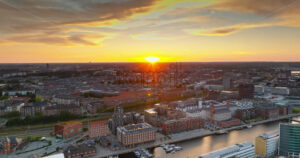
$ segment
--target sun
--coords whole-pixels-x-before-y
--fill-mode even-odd
[[[144,58],[149,62],[152,63],[154,63],[160,60],[160,58],[158,57],[149,56],[149,57]]]

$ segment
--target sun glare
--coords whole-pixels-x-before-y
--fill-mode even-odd
[[[152,63],[158,62],[156,61],[160,60],[160,58],[151,56],[149,57],[144,58],[149,62]]]

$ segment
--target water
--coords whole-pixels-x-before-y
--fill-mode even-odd
[[[172,153],[166,154],[165,152],[161,147],[155,148],[154,151],[155,158],[196,158],[202,154],[203,154],[219,149],[233,145],[237,143],[239,143],[249,141],[254,143],[256,137],[261,134],[267,132],[280,129],[279,128],[279,122],[275,122],[271,123],[265,124],[255,126],[249,129],[237,130],[229,132],[228,134],[220,135],[207,136],[202,138],[192,140],[184,142],[177,144],[182,147],[183,147],[184,150],[171,154]]]
[[[239,143],[244,142],[249,142],[249,141],[255,144],[255,138],[259,135],[263,133],[272,131],[280,129],[279,128],[279,123],[281,122],[271,122],[273,123],[268,123],[255,126],[249,129],[237,130],[231,131],[227,134],[221,135],[214,135],[187,141],[185,142],[178,143],[179,146],[183,147],[183,150],[175,153],[174,154],[170,153],[168,154],[160,147],[154,148],[153,153],[155,158],[197,158],[201,155],[210,152]],[[135,157],[133,153],[127,153],[129,154],[120,155],[120,158],[133,158]],[[294,119],[299,121],[300,117],[296,117],[298,118],[294,118]],[[283,122],[287,122],[285,121],[280,121]]]

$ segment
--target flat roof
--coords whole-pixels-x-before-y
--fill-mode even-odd
[[[121,131],[119,132],[122,132],[124,134],[132,134],[142,132],[151,131],[156,129],[154,128],[149,124],[147,123],[140,123],[138,124],[131,124],[126,126],[120,127],[117,128]]]
[[[43,157],[44,158],[64,158],[64,154],[63,153],[59,153],[59,154],[52,155]]]
[[[231,154],[235,152],[239,152],[241,150],[246,149],[250,147],[251,147],[255,146],[250,142],[246,142],[242,143],[236,144],[235,145],[225,148],[214,151],[203,155],[199,156],[199,158],[220,158],[224,157],[229,154]]]

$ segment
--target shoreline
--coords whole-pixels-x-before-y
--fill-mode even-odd
[[[143,148],[154,148],[159,146],[162,144],[171,144],[178,143],[200,138],[207,136],[214,135],[218,133],[221,130],[227,132],[234,130],[242,130],[248,126],[250,125],[253,126],[268,123],[287,119],[300,116],[300,114],[288,114],[290,115],[280,116],[279,117],[251,123],[232,127],[220,129],[220,130],[212,131],[204,129],[199,129],[178,133],[168,135],[172,138],[164,141],[159,140],[155,140],[155,142],[137,145],[136,147],[124,149],[113,151],[107,148],[100,147],[97,154],[91,157],[109,157],[107,156],[126,154],[134,151],[135,150]]]

